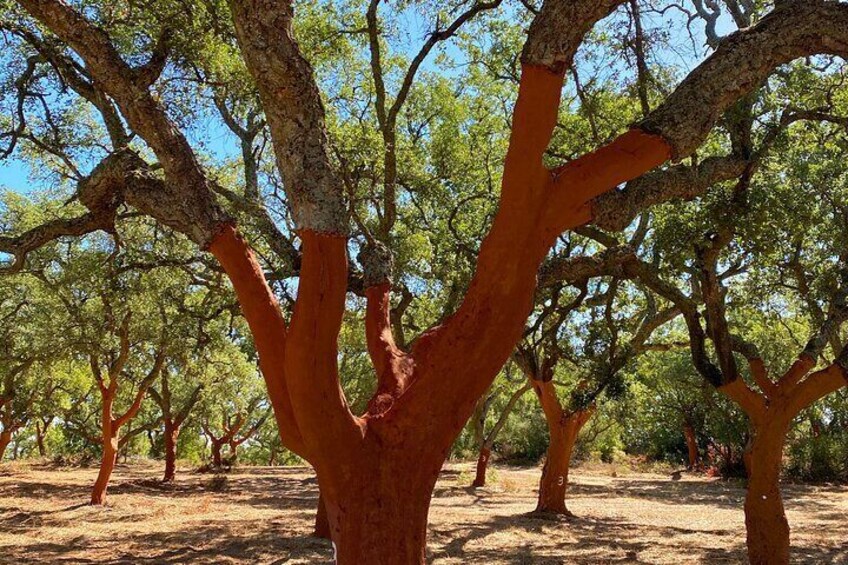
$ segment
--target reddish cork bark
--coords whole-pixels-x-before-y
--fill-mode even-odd
[[[484,446],[480,450],[477,461],[475,478],[472,484],[472,488],[483,488],[486,484],[486,478],[488,463],[491,456],[491,452],[490,449]]]
[[[594,412],[594,407],[568,412],[564,410],[557,397],[554,382],[533,379],[532,384],[542,407],[549,433],[549,446],[546,452],[546,458],[541,478],[536,512],[552,514],[571,515],[567,508],[566,499],[571,458],[579,433]]]
[[[176,475],[177,443],[180,431],[180,427],[170,420],[166,419],[164,425],[165,468],[163,482],[174,482]]]
[[[10,430],[5,430],[0,433],[0,461],[2,461],[3,457],[8,446],[11,442],[12,438],[12,434]]]
[[[556,170],[548,171],[541,161],[557,118],[563,75],[532,65],[523,71],[504,174],[501,205],[491,231],[482,244],[477,269],[464,301],[455,314],[416,340],[408,353],[395,344],[388,315],[391,284],[384,281],[367,289],[366,333],[369,353],[378,376],[378,388],[363,417],[352,416],[340,388],[337,363],[337,339],[344,314],[347,285],[347,240],[344,236],[304,230],[299,293],[291,323],[287,328],[252,251],[233,227],[222,228],[209,247],[230,276],[260,353],[260,362],[285,445],[307,458],[316,470],[339,563],[423,563],[430,495],[452,442],[470,415],[477,398],[483,393],[515,347],[533,303],[538,268],[559,233],[591,219],[589,201],[598,194],[667,160],[670,150],[660,137],[632,131],[609,146]]]
[[[845,386],[848,372],[837,362],[819,371],[812,372],[816,362],[803,354],[784,375],[775,382],[770,381],[764,365],[760,358],[749,359],[752,373],[762,392],[753,391],[742,379],[736,379],[718,389],[739,405],[750,419],[753,430],[753,437],[746,451],[746,466],[748,473],[748,487],[744,506],[749,561],[754,565],[787,565],[790,561],[790,528],[785,514],[779,482],[785,439],[792,422],[800,412],[817,400]]]
[[[687,447],[688,463],[688,470],[697,470],[700,466],[700,460],[696,434],[692,425],[688,423],[684,423],[684,435]]]

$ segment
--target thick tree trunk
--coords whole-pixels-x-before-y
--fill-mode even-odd
[[[478,488],[486,486],[486,476],[488,463],[491,455],[491,450],[486,445],[480,448],[476,469],[476,475],[472,485],[473,488]]]
[[[752,565],[784,565],[789,563],[790,531],[782,500],[779,483],[785,433],[780,427],[772,424],[771,429],[759,430],[754,440],[751,451],[748,487],[744,506],[749,560]]]
[[[7,448],[10,443],[12,438],[12,434],[10,430],[5,430],[0,433],[0,461],[2,461],[4,455]]]
[[[109,434],[108,436],[104,435],[103,442],[103,446],[100,470],[92,491],[91,502],[92,505],[105,505],[107,488],[117,459],[118,449],[118,441],[115,435]]]
[[[315,524],[313,535],[315,537],[323,539],[331,539],[331,533],[328,516],[325,503],[323,497],[319,492]]]
[[[102,453],[100,469],[92,491],[91,505],[105,505],[107,487],[116,463],[119,450],[119,441],[117,435],[118,427],[112,417],[112,412],[114,400],[114,390],[102,389],[101,393],[102,397],[101,416],[101,429]]]
[[[684,423],[684,434],[687,446],[688,456],[688,470],[697,470],[700,466],[699,453],[696,434],[693,426],[688,423]]]
[[[570,462],[577,435],[576,431],[572,433],[568,425],[561,424],[550,430],[550,441],[540,483],[538,502],[536,512],[554,514],[571,515],[566,506],[565,497],[567,491]]]
[[[406,467],[400,473],[398,468],[381,474],[376,470],[356,475],[355,481],[359,488],[350,487],[339,491],[335,504],[325,498],[338,565],[417,565],[425,563],[425,553],[427,522],[431,497],[440,464],[429,477],[420,472],[419,460],[406,459],[401,466],[393,458],[391,467]]]
[[[172,482],[175,480],[177,451],[177,442],[180,431],[180,427],[171,422],[166,419],[165,424],[164,447],[165,445],[165,469],[163,482]]]

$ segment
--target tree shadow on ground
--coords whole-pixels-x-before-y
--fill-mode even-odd
[[[301,532],[292,532],[273,521],[266,523],[223,521],[206,524],[203,528],[173,532],[159,532],[134,536],[109,545],[99,544],[99,557],[92,554],[91,540],[83,537],[68,543],[59,544],[49,542],[8,549],[0,562],[17,563],[87,563],[132,564],[178,564],[191,563],[204,564],[237,563],[286,563],[294,559],[315,564],[332,563],[332,550],[330,542],[305,535]]]
[[[26,544],[4,544],[0,549],[1,563],[101,563],[140,564],[333,562],[330,542],[309,537],[319,491],[309,469],[243,468],[228,475],[223,490],[209,490],[209,475],[182,473],[173,487],[160,487],[152,482],[153,471],[121,475],[111,493],[137,496],[115,504],[116,508],[82,509],[86,504],[73,504],[87,498],[90,486],[79,481],[47,483],[42,476],[23,476],[16,483],[0,483],[0,496],[27,497],[46,492],[58,502],[48,511],[34,510],[19,502],[0,507],[0,531],[27,536]],[[537,515],[516,513],[515,508],[536,503],[529,482],[516,492],[469,488],[455,483],[461,474],[453,470],[439,481],[433,503],[438,515],[431,525],[428,562],[538,564],[652,563],[659,551],[692,563],[745,563],[744,530],[686,528],[686,523],[660,526],[640,523],[636,517],[580,516],[566,520],[551,520]],[[743,484],[723,481],[701,482],[629,477],[604,486],[575,480],[569,496],[597,500],[632,497],[651,503],[703,505],[704,512],[724,508],[742,509]],[[225,514],[209,514],[213,519],[165,527],[152,522],[147,531],[123,530],[113,538],[97,534],[97,529],[110,523],[131,525],[145,519],[143,508],[130,500],[159,504],[176,498],[173,511],[180,512],[182,501],[203,495],[216,504],[226,503]],[[796,532],[846,523],[840,506],[823,496],[841,491],[791,484],[787,489],[788,509],[810,512],[815,517]],[[848,563],[848,550],[836,531],[832,539],[816,547],[802,546],[793,538],[793,563]],[[44,532],[74,527],[84,535],[64,534],[61,542]],[[455,513],[458,504],[473,509],[472,513]]]
[[[711,543],[691,543],[685,549],[686,557],[694,562],[713,563],[742,561],[745,547],[718,538],[734,536],[736,532],[718,530],[706,532],[684,528],[652,527],[621,520],[573,517],[569,519],[555,519],[530,513],[531,514],[493,516],[482,521],[453,524],[447,527],[432,528],[434,536],[449,540],[442,548],[432,553],[432,558],[451,558],[463,563],[486,563],[495,561],[513,564],[606,563],[653,563],[640,557],[641,553],[666,539],[680,539],[680,534],[697,534]],[[510,556],[505,556],[502,548],[488,548],[484,538],[493,535],[506,535],[510,532],[522,540],[521,533],[533,534],[542,543],[521,543]],[[731,549],[717,548],[716,545],[728,545]],[[678,555],[681,548],[675,545]]]

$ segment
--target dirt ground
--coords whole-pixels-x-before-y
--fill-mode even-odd
[[[286,564],[331,562],[331,544],[309,537],[317,494],[315,482],[308,468],[239,468],[223,480],[181,469],[175,486],[165,489],[156,483],[161,470],[154,464],[119,467],[109,491],[109,505],[102,509],[85,505],[97,469],[52,469],[45,467],[0,466],[0,563],[245,563]],[[428,562],[442,565],[472,563],[490,564],[629,563],[671,564],[698,563],[744,563],[744,521],[741,507],[744,493],[739,484],[685,476],[677,482],[662,474],[612,474],[609,469],[575,470],[569,504],[576,517],[568,521],[551,521],[527,515],[533,508],[538,469],[496,467],[491,487],[474,491],[466,487],[471,481],[471,464],[448,465],[437,486],[430,514]],[[795,563],[833,563],[848,564],[848,487],[785,486]]]

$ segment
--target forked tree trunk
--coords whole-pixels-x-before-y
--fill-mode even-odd
[[[302,446],[315,467],[325,499],[338,565],[424,564],[427,517],[433,488],[450,446],[470,416],[476,399],[485,392],[520,338],[532,306],[539,266],[560,233],[591,219],[588,200],[668,160],[671,147],[660,137],[634,130],[581,161],[575,161],[550,173],[541,161],[555,127],[564,74],[541,66],[524,65],[513,121],[515,125],[505,166],[501,203],[491,231],[481,245],[476,272],[460,308],[443,324],[416,340],[408,355],[398,350],[389,330],[388,282],[369,286],[369,303],[385,320],[366,321],[367,346],[380,383],[365,418],[352,417],[337,379],[338,336],[344,315],[348,275],[347,240],[334,229],[327,232],[301,226],[302,261],[297,301],[288,331],[253,253],[233,228],[221,231],[208,247],[223,264],[234,286],[256,342],[283,441]],[[245,25],[245,2],[235,2],[235,17],[242,41],[279,29],[269,17]],[[461,379],[444,377],[459,371],[468,373]],[[264,41],[255,53],[265,55],[268,43]]]
[[[7,448],[10,443],[12,438],[12,434],[10,430],[5,430],[0,433],[0,461],[2,461],[4,455]]]
[[[749,560],[752,565],[784,565],[789,563],[790,537],[790,530],[784,509],[779,484],[785,429],[779,425],[773,424],[758,430],[752,444],[747,492],[744,506]]]
[[[180,427],[170,420],[165,420],[165,434],[164,438],[165,454],[165,469],[163,482],[172,482],[175,480],[177,451],[177,443],[180,431]]]
[[[699,453],[696,434],[692,425],[687,422],[684,425],[684,434],[687,446],[688,456],[688,470],[697,470],[700,466]]]
[[[486,486],[486,476],[488,464],[492,452],[488,446],[483,446],[480,450],[477,462],[476,471],[476,475],[472,485],[473,488],[478,488]]]

